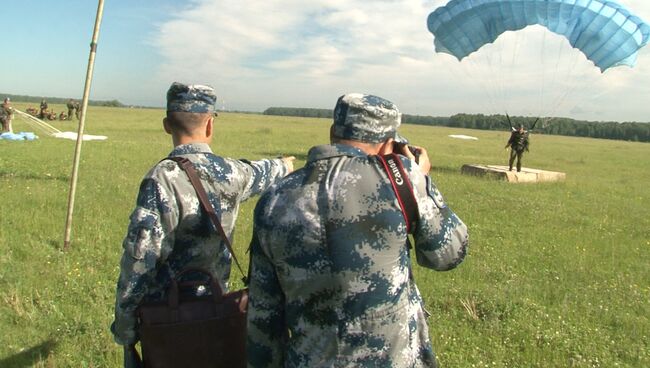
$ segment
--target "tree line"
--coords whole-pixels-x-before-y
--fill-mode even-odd
[[[43,99],[49,103],[60,104],[66,104],[70,98],[52,97],[43,97],[23,95],[5,94],[0,93],[3,100],[6,96],[10,98],[12,102],[36,103],[40,103]],[[89,100],[87,104],[94,106],[117,107],[127,107],[118,100]],[[81,99],[74,99],[80,102],[81,102]]]
[[[541,118],[535,123],[536,118],[530,117],[509,117],[513,124],[522,123],[526,129],[530,129],[534,126],[533,133],[538,134],[573,136],[620,140],[644,142],[650,142],[650,123],[628,122],[596,122],[557,117],[551,118]],[[402,118],[403,123],[436,126],[440,126],[487,130],[509,130],[510,127],[507,116],[498,114],[494,115],[474,114],[457,114],[450,117],[439,117],[404,114]],[[266,115],[292,116],[322,118],[333,118],[333,109],[277,107],[270,107],[262,113]]]

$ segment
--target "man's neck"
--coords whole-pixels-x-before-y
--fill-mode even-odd
[[[362,142],[358,141],[343,139],[336,139],[332,141],[332,144],[342,144],[354,147],[359,149],[365,153],[369,155],[375,155],[379,152],[381,145]]]
[[[174,147],[175,147],[186,144],[197,143],[204,143],[209,145],[211,143],[211,139],[206,137],[202,137],[182,136],[175,136],[173,137],[173,141]]]

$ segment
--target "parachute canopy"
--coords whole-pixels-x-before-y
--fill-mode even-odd
[[[621,5],[612,1],[588,0],[452,0],[445,6],[438,8],[428,16],[428,28],[435,36],[434,43],[436,51],[450,54],[460,60],[479,49],[486,44],[494,42],[503,32],[520,30],[531,25],[540,25],[557,34],[566,37],[571,45],[579,50],[603,72],[608,68],[621,65],[634,66],[638,50],[647,44],[650,34],[650,26]]]
[[[17,133],[9,132],[5,132],[1,134],[0,135],[0,140],[21,141],[32,141],[39,138],[32,132],[21,132]]]

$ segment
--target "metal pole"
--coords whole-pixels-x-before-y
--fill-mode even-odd
[[[83,138],[85,120],[94,66],[94,63],[100,26],[103,13],[103,8],[104,0],[99,0],[95,24],[92,39],[90,46],[90,52],[83,97],[78,130],[78,134],[75,149],[72,174],[68,199],[68,207],[66,221],[64,240],[64,249],[68,249],[70,245],[71,226],[74,207],[74,203],[78,173],[79,163]]]

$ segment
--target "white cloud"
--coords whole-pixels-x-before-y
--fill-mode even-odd
[[[524,107],[539,96],[539,82],[534,79],[541,57],[530,50],[541,47],[534,31],[522,41],[528,47],[517,56],[521,69],[510,68],[511,77],[504,78],[493,67],[493,60],[478,58],[460,64],[454,58],[433,52],[433,37],[426,28],[427,14],[447,1],[383,0],[317,0],[306,2],[299,0],[195,0],[170,21],[161,25],[155,43],[163,59],[159,79],[213,84],[228,108],[260,110],[270,106],[331,107],[340,94],[352,91],[374,93],[393,100],[407,113],[448,115],[459,112],[498,112],[505,108],[525,114],[536,114],[540,106]],[[585,78],[593,68],[577,54],[577,72],[572,70],[577,88],[566,87],[569,78],[562,73],[549,78],[557,85],[545,87],[558,89],[564,106],[555,110],[557,114],[574,114],[578,111],[596,111],[589,106],[575,107],[581,103],[603,106],[625,98],[625,103],[611,109],[611,116],[575,116],[585,118],[650,120],[647,86],[650,82],[650,70],[645,66],[625,71],[607,72],[604,78],[595,77],[584,94]],[[622,1],[644,18],[650,18],[650,3],[642,0]],[[650,64],[650,55],[645,51],[639,58],[639,64]],[[559,54],[571,56],[574,50],[567,46]],[[593,88],[608,92],[594,98]],[[544,68],[555,70],[551,59]],[[499,106],[505,101],[513,106]]]

